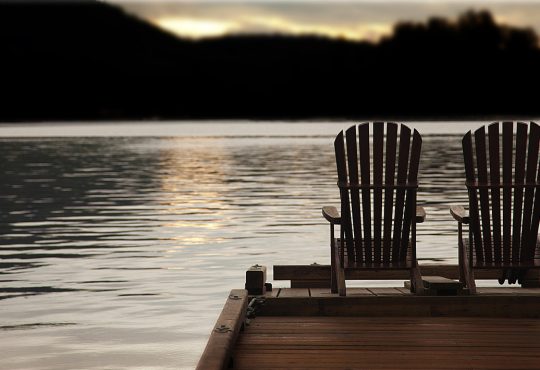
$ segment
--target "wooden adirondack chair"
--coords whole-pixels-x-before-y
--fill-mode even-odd
[[[334,142],[341,203],[341,217],[336,207],[323,207],[322,214],[330,223],[330,234],[332,277],[332,292],[346,295],[345,278],[347,270],[357,269],[374,271],[379,270],[405,269],[411,271],[411,290],[421,290],[422,284],[416,257],[416,224],[424,221],[425,213],[422,207],[416,207],[417,187],[417,178],[422,141],[419,133],[415,129],[411,139],[411,129],[402,124],[375,122],[373,126],[373,157],[370,159],[370,123],[365,123],[351,127],[344,133],[340,131]],[[335,238],[334,225],[340,225],[340,238]],[[399,127],[399,155],[395,156],[398,145],[398,129]]]
[[[470,216],[462,206],[452,206],[450,212],[458,223],[458,234],[459,260],[461,281],[465,283],[472,294],[476,291],[474,269],[501,269],[501,277],[498,281],[502,284],[507,278],[509,283],[521,282],[528,270],[540,268],[540,259],[534,255],[539,253],[540,243],[538,236],[540,209],[540,173],[538,164],[539,154],[540,128],[536,123],[517,123],[517,130],[514,143],[514,122],[496,122],[488,126],[488,145],[486,145],[486,127],[481,127],[473,133],[469,131],[462,140],[466,178],[466,184],[468,191]],[[463,238],[463,224],[469,224],[469,238]],[[502,162],[500,158],[500,129],[502,125]]]

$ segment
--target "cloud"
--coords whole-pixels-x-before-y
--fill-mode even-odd
[[[456,18],[458,14],[470,9],[486,9],[492,12],[497,20],[514,26],[531,27],[540,33],[540,1],[519,2],[478,0],[474,1],[451,0],[444,1],[428,0],[412,2],[404,0],[383,1],[367,0],[360,0],[344,2],[310,1],[299,0],[286,2],[254,0],[248,2],[200,1],[159,1],[109,0],[121,6],[127,11],[181,36],[188,37],[205,37],[229,34],[262,33],[317,34],[332,37],[344,37],[352,39],[366,39],[375,40],[391,32],[393,25],[399,21],[413,21],[422,22],[433,16]]]

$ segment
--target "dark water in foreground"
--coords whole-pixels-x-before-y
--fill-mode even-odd
[[[329,263],[328,228],[319,211],[323,205],[339,205],[332,144],[334,135],[349,123],[283,124],[262,123],[164,124],[0,127],[1,136],[44,136],[48,137],[5,137],[0,139],[0,211],[2,234],[0,242],[0,369],[193,369],[230,288],[242,288],[245,269],[254,264],[290,264]],[[465,203],[460,137],[468,128],[481,125],[476,123],[416,124],[425,139],[420,170],[420,203],[425,206],[429,220],[418,229],[418,256],[426,261],[457,262],[455,225],[448,212],[449,203]]]

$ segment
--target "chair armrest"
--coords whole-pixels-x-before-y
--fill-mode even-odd
[[[421,206],[417,206],[416,209],[416,223],[422,223],[424,222],[426,217],[426,213],[423,207]]]
[[[469,217],[463,206],[457,205],[452,205],[450,208],[450,212],[453,217],[455,220],[464,224],[469,224]]]
[[[340,224],[341,222],[341,218],[338,211],[337,211],[336,207],[330,206],[326,206],[322,208],[322,214],[326,220],[327,220],[331,223],[336,224]]]

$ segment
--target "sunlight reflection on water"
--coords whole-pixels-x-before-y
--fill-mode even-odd
[[[244,270],[254,264],[290,264],[329,263],[328,228],[319,211],[323,205],[339,205],[333,153],[333,136],[349,123],[186,123],[50,125],[0,125],[2,178],[0,200],[3,236],[0,249],[0,344],[3,349],[2,369],[112,368],[135,369],[188,369],[194,367],[229,289],[243,287]],[[420,169],[419,203],[425,206],[429,220],[418,227],[418,255],[420,259],[453,263],[457,261],[455,226],[447,210],[450,203],[465,203],[460,137],[468,128],[481,125],[474,123],[412,124],[425,136]]]

